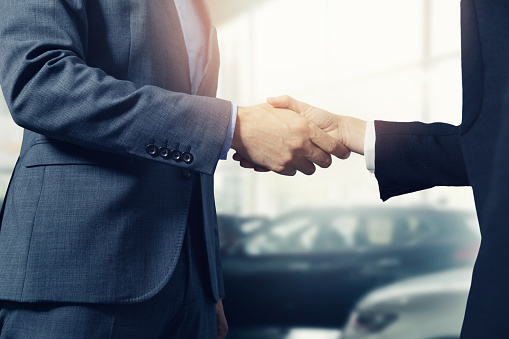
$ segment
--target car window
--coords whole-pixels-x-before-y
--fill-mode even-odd
[[[359,222],[359,217],[351,215],[350,216],[346,215],[347,216],[341,216],[332,218],[330,224],[332,228],[342,236],[344,243],[344,245],[348,247],[352,247],[356,245],[355,236],[356,232]]]
[[[245,254],[253,256],[281,254],[305,254],[337,252],[353,246],[354,242],[355,228],[358,222],[358,218],[354,217],[345,217],[333,222],[329,218],[319,219],[311,218],[308,216],[301,216],[297,217],[284,219],[271,225],[263,232],[252,237],[246,241],[244,248]]]
[[[248,239],[244,247],[244,250],[247,255],[262,255],[290,253],[300,252],[304,251],[308,243],[306,237],[310,237],[305,232],[313,228],[313,223],[309,218],[305,217],[306,218],[293,218],[284,220],[284,222],[274,224],[260,233]]]
[[[417,243],[432,236],[437,231],[436,227],[426,220],[415,216],[393,215],[395,216],[370,216],[366,217],[357,230],[356,241],[356,245],[361,247],[372,246],[400,246],[410,244]]]
[[[319,254],[339,252],[349,250],[414,245],[441,237],[448,232],[453,231],[449,228],[458,229],[460,225],[444,225],[448,222],[437,223],[427,216],[409,213],[378,214],[362,213],[327,215],[315,214],[288,217],[271,224],[262,231],[247,239],[243,246],[243,253],[251,256],[287,254]]]

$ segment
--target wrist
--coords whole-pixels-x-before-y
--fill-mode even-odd
[[[343,139],[345,143],[345,146],[353,152],[364,155],[364,145],[366,129],[367,122],[363,120],[351,117],[343,116],[337,118],[342,120],[341,125],[338,123],[341,127],[340,128],[344,131],[344,135]]]

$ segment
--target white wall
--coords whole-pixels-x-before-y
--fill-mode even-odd
[[[264,101],[267,96],[287,94],[333,112],[365,119],[442,121],[459,124],[461,115],[460,35],[459,28],[459,0],[272,0],[264,2],[217,26],[222,60],[220,75],[219,96],[233,101],[240,105],[253,105]],[[216,172],[216,190],[218,211],[228,213],[274,215],[302,206],[312,206],[358,204],[380,204],[376,179],[365,171],[362,157],[353,155],[348,161],[335,160],[330,169],[320,169],[311,177],[300,175],[290,178],[269,174],[254,173],[239,168],[233,160],[221,161]],[[0,97],[0,197],[4,191],[9,172],[17,157],[22,131],[12,122],[3,98]],[[457,207],[474,208],[470,188],[436,188],[425,192],[393,199],[388,204],[406,204],[423,203],[451,205]],[[227,1],[215,2],[219,6],[227,6]]]
[[[222,60],[220,75],[219,96],[233,101],[240,105],[253,105],[264,101],[267,96],[287,94],[335,113],[369,119],[404,121],[440,121],[459,124],[461,120],[461,85],[459,0],[356,0],[271,0],[247,11],[217,26]],[[301,175],[291,178],[270,174],[253,173],[242,169],[233,161],[220,162],[216,175],[216,199],[219,212],[250,214],[274,215],[302,206],[369,204],[380,204],[376,179],[365,170],[363,157],[353,155],[348,161],[335,160],[330,169],[319,169],[311,178]],[[392,199],[388,204],[436,204],[473,209],[472,194],[469,188],[435,188],[425,192]]]

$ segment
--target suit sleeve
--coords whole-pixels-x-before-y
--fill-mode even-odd
[[[395,122],[375,121],[376,140],[375,151],[375,175],[379,184],[380,197],[384,201],[392,197],[430,188],[436,186],[468,186],[469,182],[460,141],[459,127],[442,123],[425,124],[418,122]]]
[[[170,164],[209,174],[214,172],[224,143],[231,110],[231,103],[219,99],[195,96],[170,91],[154,86],[138,86],[135,82],[114,78],[101,69],[88,66],[86,62],[88,37],[87,2],[78,0],[18,0],[0,2],[2,17],[0,21],[0,84],[13,119],[20,126],[46,136],[93,149],[122,155],[140,157],[168,164],[163,158],[149,156],[145,150],[148,143],[179,145],[179,150],[192,153],[195,161],[189,165],[182,162]]]

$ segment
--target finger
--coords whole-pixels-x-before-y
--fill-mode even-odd
[[[322,168],[328,168],[332,163],[332,159],[331,155],[323,150],[313,143],[310,143],[309,148],[307,152],[307,156],[304,158],[313,163],[317,165]]]
[[[287,165],[284,169],[277,171],[279,170],[275,170],[273,171],[281,175],[290,176],[294,176],[297,172],[297,170],[292,167],[288,166]]]
[[[259,166],[255,166],[254,169],[257,172],[269,172],[271,171],[266,168]]]
[[[255,170],[257,172],[270,172],[270,170],[264,167],[257,165],[254,164],[242,157],[240,154],[236,153],[233,156],[233,160],[240,162],[240,166],[244,168],[251,168]]]
[[[311,123],[311,140],[314,144],[327,153],[335,156],[341,159],[347,159],[350,155],[350,150],[345,146],[322,130],[317,126]]]
[[[265,169],[266,171],[270,171],[263,167],[256,164],[248,160],[244,159],[242,159],[241,162],[241,167],[243,163],[245,168],[251,168],[255,169],[255,172],[258,169]]]
[[[267,98],[267,102],[271,105],[276,108],[284,108],[292,110],[298,113],[300,113],[304,112],[307,106],[308,105],[295,99],[287,95],[282,95],[284,96],[275,97],[271,97]]]
[[[233,155],[233,160],[238,161],[242,161],[240,160],[244,159],[240,154],[236,153]]]
[[[296,169],[298,171],[306,175],[311,175],[315,173],[316,169],[315,165],[309,160],[304,157],[300,157],[300,158],[292,163],[292,167]]]
[[[241,160],[240,161],[240,166],[244,168],[253,169],[255,168],[255,165],[249,161],[244,159],[243,159]]]

